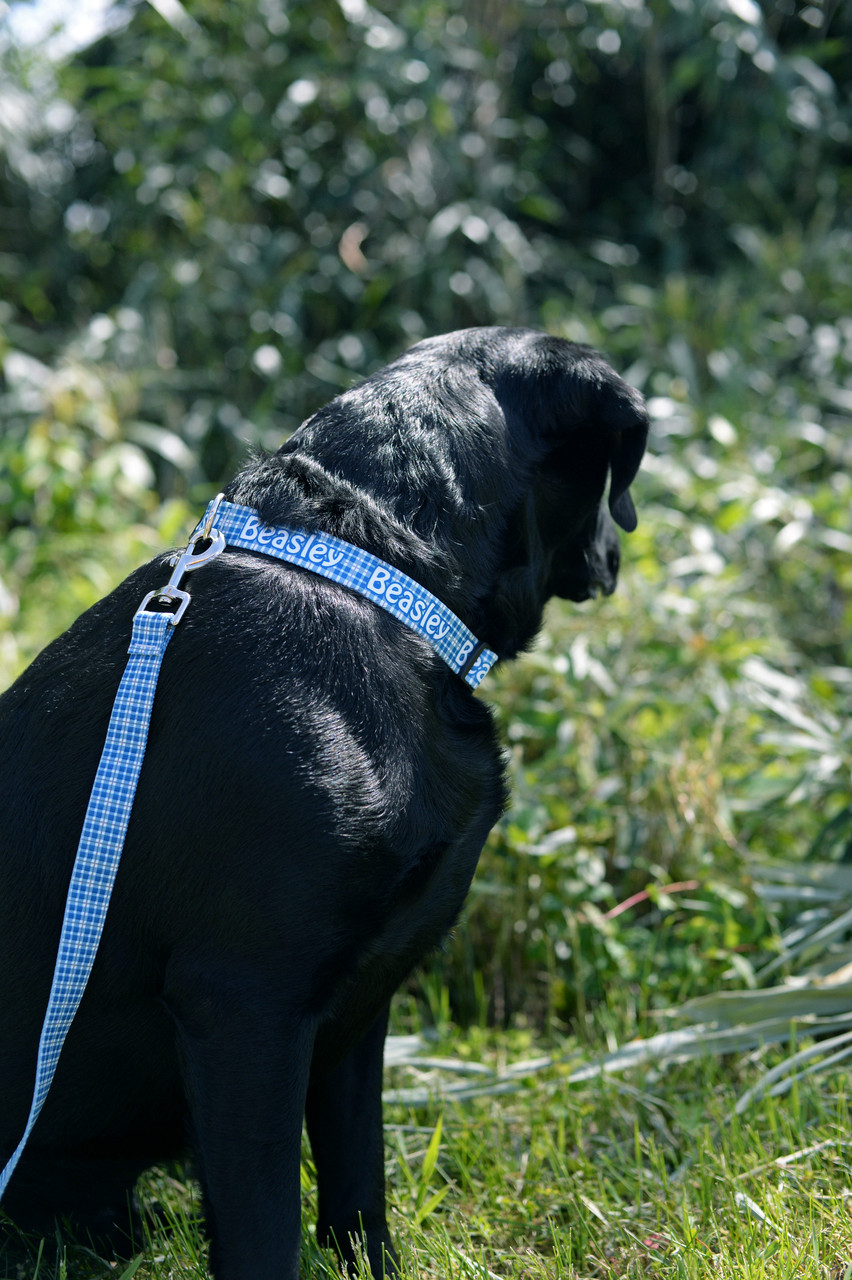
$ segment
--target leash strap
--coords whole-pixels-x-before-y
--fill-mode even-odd
[[[225,542],[214,530],[206,533],[204,550],[194,551],[195,538],[184,552],[173,557],[174,571],[168,585],[145,596],[133,620],[128,662],[118,688],[83,825],[69,887],[50,994],[39,1041],[34,1092],[23,1137],[0,1174],[0,1199],[5,1191],[42,1108],[56,1070],[62,1047],[87,985],[99,945],[130,818],[146,746],[153,703],[162,660],[172,634],[191,598],[180,586],[183,575],[224,551]],[[147,607],[154,598],[175,606],[175,612],[149,611]]]
[[[173,572],[167,585],[146,595],[134,616],[128,662],[119,685],[83,825],[69,887],[51,988],[39,1043],[33,1097],[23,1136],[0,1174],[0,1194],[2,1198],[44,1104],[69,1029],[84,994],[95,961],[126,836],[146,746],[158,676],[168,643],[191,598],[180,586],[184,575],[219,554],[228,545],[255,551],[294,564],[353,589],[385,609],[424,638],[450,667],[475,689],[498,657],[481,643],[448,608],[416,582],[369,553],[330,536],[263,524],[253,509],[222,501],[221,495],[208,506],[185,551],[172,557]],[[154,598],[174,606],[174,612],[150,611],[147,607]]]
[[[139,612],[134,619],[128,662],[115,699],[104,746],[87,809],[68,892],[53,980],[39,1044],[33,1100],[23,1137],[0,1175],[0,1198],[4,1192],[45,1101],[66,1035],[82,998],[95,959],[126,834],[148,734],[148,728],[160,665],[173,630],[171,614]]]
[[[386,610],[426,640],[443,660],[475,690],[498,658],[477,639],[455,614],[416,581],[366,551],[329,535],[263,524],[253,508],[213,499],[194,534],[198,538],[215,517],[216,528],[228,545],[260,553],[301,567],[352,589]]]

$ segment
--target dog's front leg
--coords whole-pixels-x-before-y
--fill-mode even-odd
[[[354,1262],[353,1239],[365,1243],[369,1263],[376,1280],[397,1275],[397,1268],[386,1220],[381,1092],[384,1043],[388,1018],[388,1007],[344,1059],[329,1070],[323,1069],[321,1059],[312,1068],[305,1115],[317,1173],[319,1208],[317,1239],[336,1248],[344,1263]]]
[[[297,1280],[299,1274],[301,1134],[314,1033],[314,1026],[271,1005],[268,993],[246,985],[244,979],[217,986],[207,977],[189,997],[185,980],[179,998],[169,1000],[178,1024],[179,1045],[211,1248],[210,1265],[216,1280]]]

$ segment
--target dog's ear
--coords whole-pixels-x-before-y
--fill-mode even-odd
[[[607,432],[609,440],[609,465],[610,473],[609,510],[616,523],[627,532],[633,532],[637,525],[637,514],[628,488],[637,474],[647,443],[649,422],[644,400],[640,393],[609,371],[609,379],[598,389],[599,403],[599,420]]]
[[[637,516],[629,488],[638,471],[644,452],[648,434],[647,417],[643,427],[613,432],[610,454],[610,475],[609,510],[616,523],[627,532],[633,532],[637,526]]]
[[[642,395],[617,375],[602,355],[589,346],[570,343],[557,337],[524,331],[520,338],[510,330],[515,360],[504,366],[493,380],[494,391],[509,423],[530,424],[548,453],[569,443],[572,455],[585,450],[600,461],[604,452],[610,476],[609,509],[614,521],[629,533],[635,530],[638,518],[628,489],[637,473],[647,443],[648,417]]]

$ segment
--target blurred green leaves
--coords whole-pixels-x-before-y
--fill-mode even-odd
[[[585,611],[554,605],[535,651],[491,682],[509,752],[514,806],[490,841],[464,923],[421,989],[471,1018],[577,1018],[610,1003],[631,1019],[728,983],[754,983],[798,925],[753,886],[752,859],[843,858],[849,849],[852,550],[852,235],[849,231],[852,20],[847,6],[774,0],[606,0],[602,2],[407,0],[399,3],[187,0],[186,6],[127,4],[100,41],[59,65],[0,36],[0,671],[4,684],[44,642],[143,558],[181,539],[212,486],[234,472],[249,446],[274,448],[317,405],[424,334],[480,323],[531,323],[602,348],[650,401],[652,445],[636,488],[641,527],[625,541],[622,583],[613,599]]]
[[[124,20],[90,48],[54,69],[6,43],[4,105],[17,104],[2,140],[7,231],[1,268],[10,340],[39,357],[48,328],[67,337],[96,316],[131,311],[140,319],[135,343],[126,331],[109,351],[139,382],[142,418],[183,434],[211,481],[231,473],[247,443],[274,445],[323,399],[422,334],[487,322],[538,322],[562,328],[576,309],[608,314],[617,348],[630,337],[628,288],[677,269],[716,273],[735,243],[753,261],[767,266],[779,239],[822,243],[848,198],[850,23],[842,9],[706,0],[694,4],[580,3],[409,0],[397,6],[326,0],[311,5],[255,0],[235,8],[214,0],[195,0],[184,9],[138,3],[114,10]],[[794,295],[809,283],[794,251],[786,275]],[[775,339],[794,347],[801,334]]]

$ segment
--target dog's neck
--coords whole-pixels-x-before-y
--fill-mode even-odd
[[[385,499],[332,474],[308,454],[292,449],[254,460],[226,489],[227,500],[254,508],[264,522],[328,534],[361,547],[407,574],[446,604],[477,635],[502,658],[513,658],[537,633],[545,600],[541,593],[541,570],[523,562],[530,549],[520,546],[526,540],[527,514],[515,512],[515,519],[499,521],[497,511],[484,520],[477,504],[450,503],[439,532],[429,528],[433,517],[424,510],[398,514]],[[498,566],[505,561],[505,541],[514,544],[521,555],[511,570],[500,572]]]

